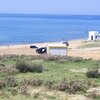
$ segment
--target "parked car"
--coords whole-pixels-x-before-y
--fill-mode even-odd
[[[42,48],[38,48],[37,47],[36,52],[41,54],[46,53],[47,53],[47,47],[40,47]]]
[[[62,43],[66,45],[66,46],[70,46],[69,45],[68,41],[66,41]]]
[[[29,47],[33,49],[34,48],[39,48],[37,46],[33,45],[32,45]]]

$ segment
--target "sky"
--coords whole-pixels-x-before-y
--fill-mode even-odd
[[[87,15],[100,15],[100,0],[0,0],[0,13],[23,13],[28,14],[26,13],[31,14],[72,14]]]

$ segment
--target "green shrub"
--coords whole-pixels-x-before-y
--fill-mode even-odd
[[[100,73],[98,68],[93,68],[95,69],[89,69],[86,74],[88,78],[100,78]]]
[[[18,61],[17,61],[15,65],[16,67],[16,69],[20,70],[18,71],[23,73],[30,72],[35,72],[40,73],[44,70],[43,69],[42,65],[38,64],[34,64],[31,62],[26,62],[22,60]]]
[[[0,89],[4,88],[6,86],[6,82],[2,80],[0,80]]]
[[[23,73],[27,72],[27,63],[26,65],[25,61],[21,60],[19,61],[17,61],[15,65],[17,67],[15,68],[19,70],[19,72],[23,72]]]
[[[41,73],[43,70],[43,69],[42,65],[38,64],[34,64],[32,67],[33,72]]]

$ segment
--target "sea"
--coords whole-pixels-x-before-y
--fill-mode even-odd
[[[80,39],[84,39],[88,37],[88,31],[99,31],[100,33],[100,16],[92,15],[59,15],[35,14],[0,14],[0,45],[19,44],[25,44],[36,43],[51,42],[66,41]]]

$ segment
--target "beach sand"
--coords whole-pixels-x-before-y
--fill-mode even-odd
[[[69,41],[68,54],[68,56],[77,57],[82,57],[86,59],[90,59],[91,58],[95,60],[100,60],[100,47],[86,48],[80,48],[80,49],[77,47],[84,45],[84,42],[81,40],[72,40],[74,41]],[[25,44],[21,45],[10,45],[0,46],[0,55],[14,54],[17,55],[39,55],[36,53],[36,49],[30,49],[30,45],[36,45],[38,47],[47,47],[48,43],[34,43],[32,44],[27,44],[23,45]],[[53,43],[58,43],[58,44],[62,42],[55,42]]]
[[[70,56],[77,57],[81,57],[87,59],[91,59],[92,58],[94,60],[100,60],[100,47],[94,47],[88,48],[90,47],[82,48],[78,48],[79,46],[83,46],[90,43],[90,42],[85,43],[83,40],[78,40],[74,41],[71,41],[69,42],[70,46],[69,45],[68,55]]]

